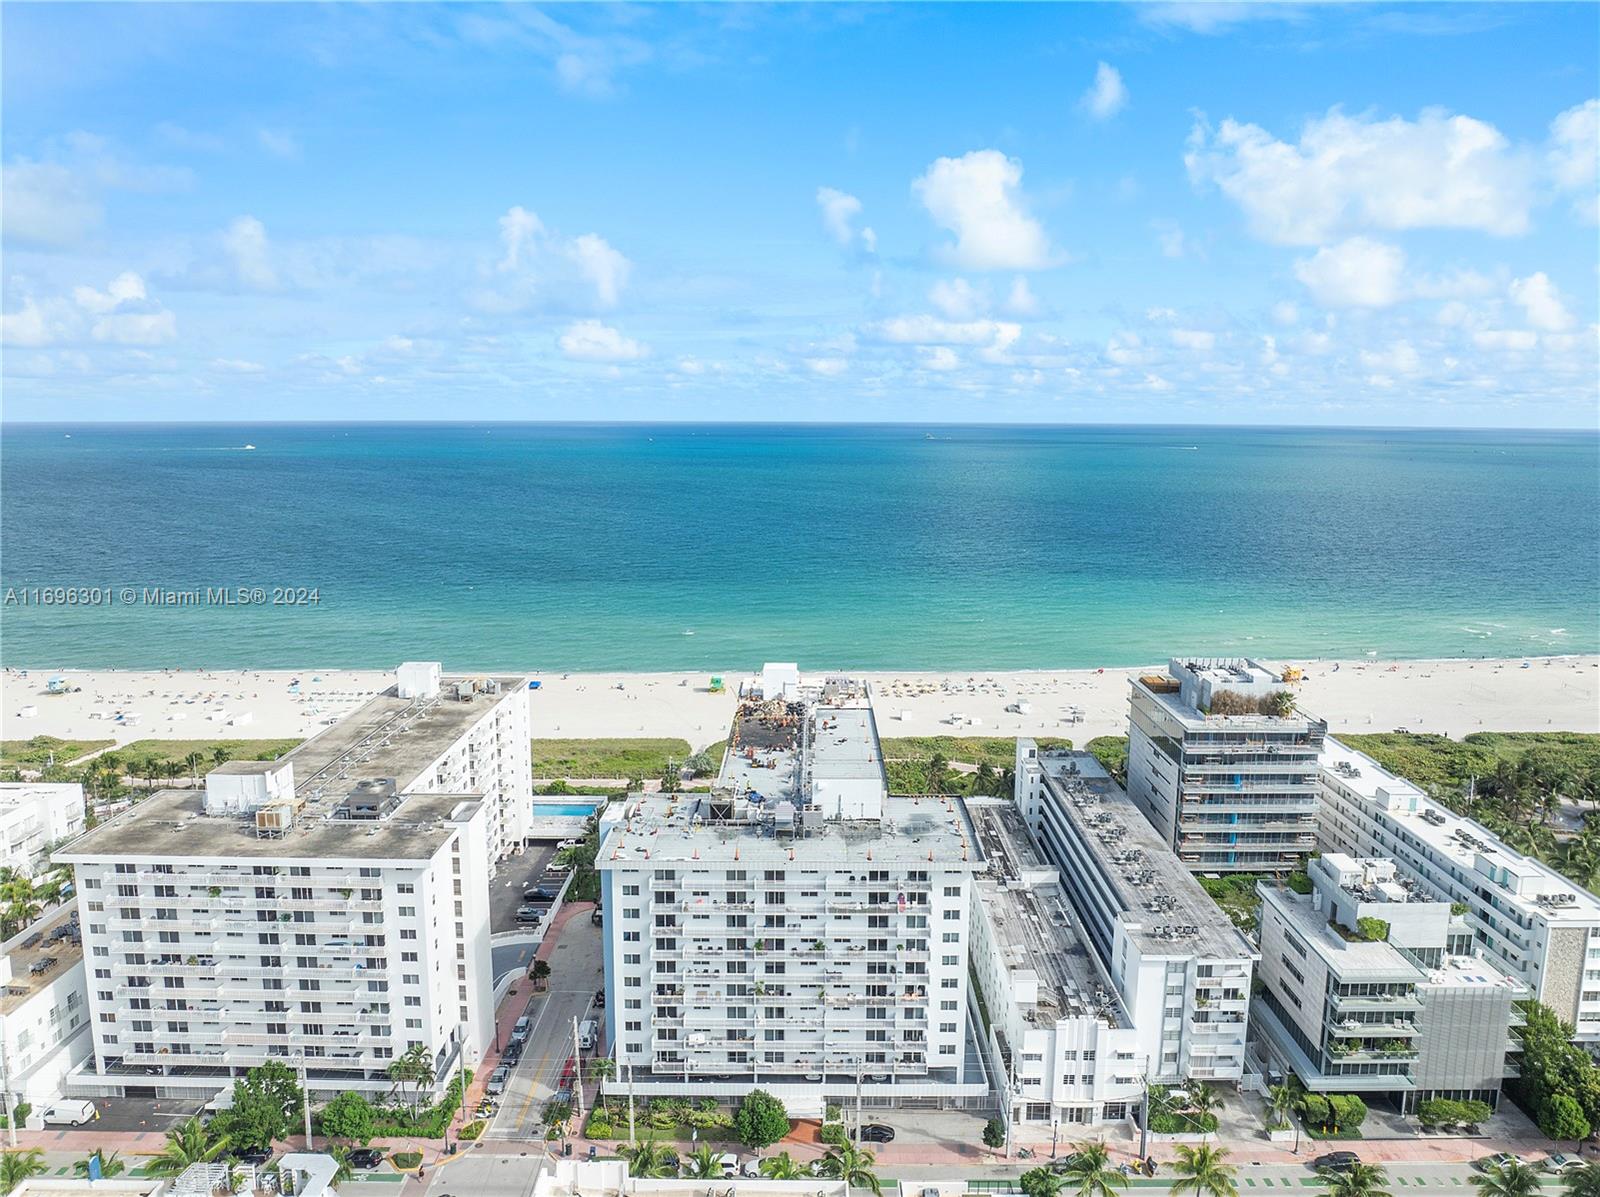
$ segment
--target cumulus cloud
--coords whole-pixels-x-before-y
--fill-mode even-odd
[[[938,257],[957,268],[981,271],[996,270],[1040,271],[1059,260],[1042,226],[1028,213],[1021,190],[1022,163],[995,150],[972,151],[959,158],[940,157],[913,184],[913,190],[935,223],[955,235],[955,241],[939,246]]]
[[[962,321],[945,320],[931,315],[910,315],[890,318],[867,326],[866,333],[872,339],[884,342],[904,344],[986,345],[1003,349],[1012,344],[1021,336],[1021,326],[1015,323],[985,319]]]
[[[962,364],[960,356],[953,350],[946,346],[927,346],[919,348],[920,363],[925,368],[941,372],[948,372],[959,368]]]
[[[1558,115],[1552,123],[1547,160],[1556,185],[1564,191],[1572,193],[1574,210],[1591,224],[1600,221],[1600,100],[1591,99]]]
[[[223,236],[223,246],[231,260],[238,282],[245,287],[254,290],[272,290],[278,286],[278,275],[273,265],[265,226],[258,218],[246,215],[234,220]]]
[[[1039,301],[1034,294],[1026,277],[1018,276],[1014,280],[1004,305],[1004,310],[1009,314],[1021,317],[1028,317],[1036,315],[1040,308]]]
[[[848,360],[842,357],[831,356],[829,357],[815,357],[804,359],[804,363],[811,372],[824,377],[836,377],[845,373],[849,366]]]
[[[20,310],[0,316],[0,342],[12,346],[37,348],[64,342],[94,341],[131,346],[150,346],[169,342],[177,337],[176,315],[149,295],[143,278],[134,272],[125,272],[112,279],[103,290],[89,285],[74,287],[69,298],[53,298],[40,301],[27,295]]]
[[[1080,107],[1097,120],[1107,120],[1124,108],[1128,100],[1128,93],[1119,70],[1101,60],[1097,66],[1095,78],[1080,100]]]
[[[1315,245],[1353,231],[1461,228],[1508,236],[1526,231],[1535,195],[1532,155],[1513,147],[1492,124],[1430,108],[1415,120],[1351,117],[1336,108],[1305,123],[1295,144],[1279,140],[1257,125],[1226,120],[1216,129],[1197,123],[1190,136],[1184,160],[1193,183],[1212,184],[1241,208],[1256,236],[1278,244]]]
[[[1421,368],[1421,357],[1409,341],[1400,338],[1382,349],[1361,351],[1360,359],[1363,366],[1384,375],[1407,375],[1416,373]]]
[[[872,227],[855,228],[855,220],[864,211],[861,202],[856,196],[826,186],[817,188],[816,198],[825,230],[840,247],[849,249],[857,246],[868,254],[876,253],[877,237]]]
[[[1523,308],[1529,324],[1534,328],[1549,332],[1564,332],[1572,328],[1575,322],[1565,305],[1557,289],[1544,272],[1538,272],[1528,277],[1511,281],[1509,292],[1511,299]]]
[[[24,159],[4,166],[0,189],[4,194],[4,236],[7,241],[53,248],[60,248],[78,244],[101,224],[103,214],[101,205],[78,173],[60,164],[34,162]]]
[[[1171,330],[1170,337],[1174,346],[1197,352],[1209,352],[1214,348],[1216,341],[1215,333],[1207,331],[1178,328]]]
[[[542,295],[561,306],[610,310],[619,304],[632,272],[632,262],[600,235],[591,232],[569,238],[547,227],[535,213],[519,205],[511,207],[498,221],[501,254],[493,269],[494,279],[471,298],[481,310],[503,313],[523,311]]]
[[[648,355],[648,348],[637,341],[625,336],[617,329],[594,319],[575,321],[558,338],[559,349],[568,357],[579,361],[614,363],[637,360]]]
[[[970,320],[985,313],[989,306],[988,294],[980,288],[975,288],[965,279],[958,278],[950,280],[938,280],[929,291],[929,301],[948,319],[956,321]]]
[[[1404,294],[1405,255],[1399,248],[1364,237],[1352,237],[1337,245],[1320,249],[1314,256],[1296,261],[1294,268],[1296,276],[1308,289],[1319,304],[1332,307],[1384,307],[1398,302]]]

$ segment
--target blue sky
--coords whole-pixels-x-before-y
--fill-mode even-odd
[[[1593,5],[450,6],[10,4],[4,12],[4,416],[9,419],[612,419],[1221,422],[1594,427],[1597,421],[1597,151],[1600,21]]]

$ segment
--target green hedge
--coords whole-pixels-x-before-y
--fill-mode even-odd
[[[444,1138],[451,1120],[459,1109],[464,1088],[471,1084],[472,1070],[467,1070],[452,1079],[444,1096],[434,1105],[423,1108],[413,1115],[409,1109],[401,1108],[376,1109],[374,1113],[373,1138],[413,1136],[438,1139]]]

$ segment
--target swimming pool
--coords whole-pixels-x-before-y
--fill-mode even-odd
[[[589,802],[546,802],[535,799],[533,805],[533,813],[537,816],[589,816],[604,803],[602,799]]]

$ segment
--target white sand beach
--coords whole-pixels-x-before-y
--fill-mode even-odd
[[[174,670],[164,671],[80,670],[7,672],[0,679],[0,739],[21,740],[43,735],[79,740],[244,739],[310,736],[392,682],[392,673],[381,671]],[[1298,688],[1302,709],[1327,720],[1333,730],[1438,732],[1456,736],[1483,730],[1600,731],[1600,656],[1568,656],[1509,660],[1283,662],[1306,670]],[[1152,667],[1097,670],[909,672],[869,672],[881,735],[1051,735],[1083,743],[1096,736],[1125,733],[1128,677]],[[528,674],[542,683],[531,696],[535,737],[678,737],[697,748],[725,737],[739,682],[758,666],[722,671],[729,688],[719,695],[709,692],[710,673]],[[66,693],[47,692],[52,678],[60,678]]]

